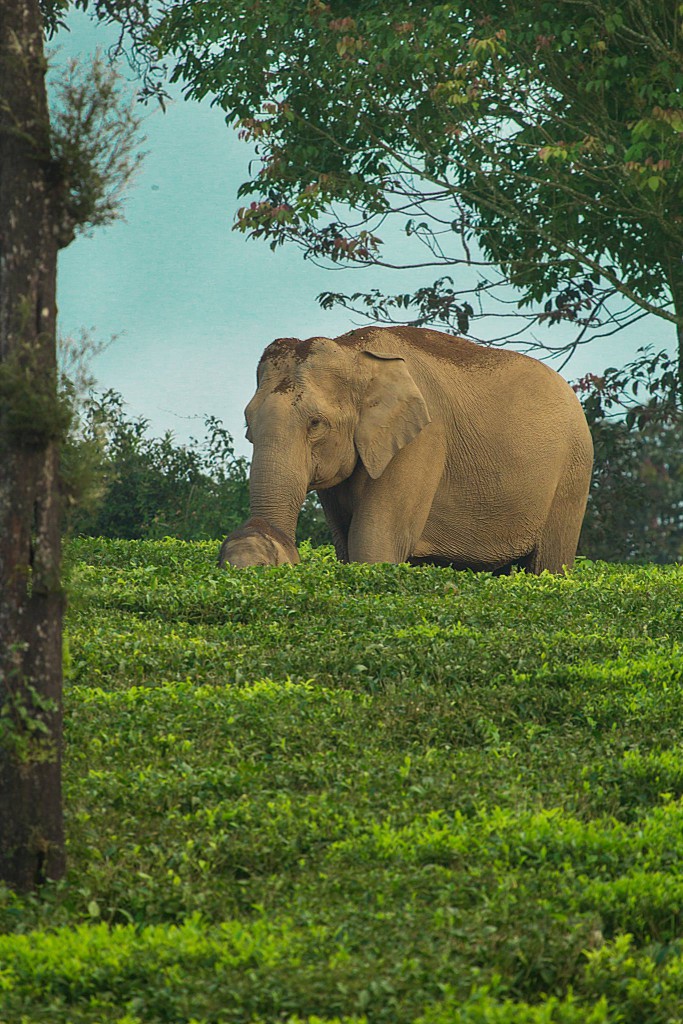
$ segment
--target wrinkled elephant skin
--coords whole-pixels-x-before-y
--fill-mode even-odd
[[[251,510],[293,540],[297,518],[307,491],[317,489],[341,561],[432,562],[492,571],[516,563],[533,572],[560,571],[574,561],[592,470],[592,441],[580,403],[565,379],[543,363],[516,352],[491,348],[426,329],[369,327],[336,338],[279,339],[267,347],[257,369],[257,391],[246,408],[247,436],[254,444],[250,483]]]

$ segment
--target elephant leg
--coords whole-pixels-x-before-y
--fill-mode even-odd
[[[429,423],[413,441],[395,455],[379,478],[371,479],[367,474],[355,497],[354,509],[348,533],[348,551],[350,561],[404,563],[415,549],[425,527],[437,489],[443,477],[446,455],[444,432],[441,424]]]
[[[331,533],[338,560],[345,563],[349,561],[348,544],[348,535],[352,514],[344,483],[335,487],[321,490],[317,492],[322,507]]]
[[[564,567],[571,568],[574,562],[587,500],[587,486],[582,486],[580,481],[569,479],[559,486],[555,495],[543,530],[535,547],[520,564],[529,572],[538,574],[545,570],[554,573],[561,573]]]

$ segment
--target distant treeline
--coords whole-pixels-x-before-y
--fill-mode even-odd
[[[220,420],[210,416],[204,419],[204,437],[180,445],[169,431],[159,438],[150,437],[148,420],[127,415],[122,396],[111,390],[85,400],[63,456],[67,531],[74,535],[134,539],[159,539],[166,536],[187,540],[219,539],[249,517],[248,459],[235,455],[233,439]],[[629,425],[623,420],[610,420],[589,405],[587,412],[594,438],[596,457],[592,487],[579,549],[588,558],[622,562],[683,562],[683,418]],[[297,540],[309,539],[315,546],[331,542],[324,516],[313,493],[307,499],[299,519]]]
[[[127,539],[160,539],[167,536],[184,540],[210,540],[222,538],[249,517],[249,461],[235,454],[233,438],[218,418],[204,418],[204,437],[180,444],[169,431],[159,438],[149,435],[149,422],[143,417],[132,417],[126,413],[123,397],[112,389],[99,396],[92,395],[82,404],[63,454],[63,468],[67,530],[71,535]],[[307,499],[298,522],[297,540],[310,539],[314,545],[332,543],[322,510],[312,493]]]

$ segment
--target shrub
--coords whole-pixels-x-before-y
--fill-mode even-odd
[[[595,459],[591,488],[579,546],[580,553],[590,557],[620,562],[654,562],[663,564],[683,561],[683,413],[680,405],[678,376],[675,360],[664,352],[653,354],[650,347],[644,347],[634,360],[621,369],[610,367],[601,375],[589,374],[576,383],[593,436]]]

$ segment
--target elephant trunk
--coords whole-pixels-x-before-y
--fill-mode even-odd
[[[282,531],[294,542],[298,517],[308,489],[308,479],[306,475],[287,466],[285,461],[287,449],[274,447],[264,448],[255,449],[250,472],[250,507],[252,516],[260,516]]]

